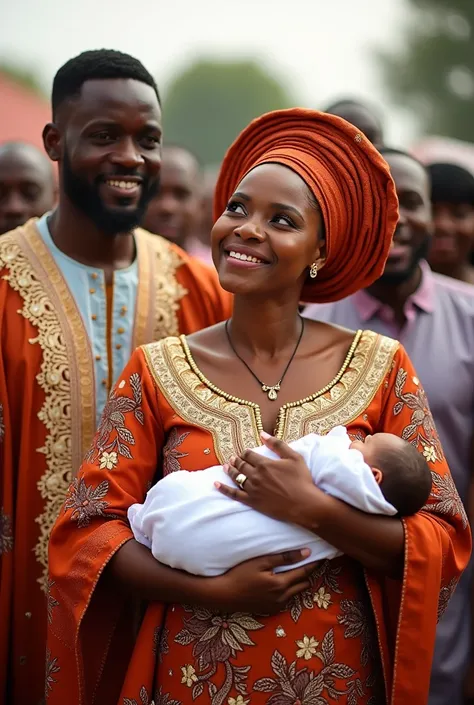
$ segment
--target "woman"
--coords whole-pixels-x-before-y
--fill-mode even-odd
[[[357,130],[338,117],[297,109],[266,114],[244,130],[226,155],[216,189],[215,224],[212,234],[213,258],[223,286],[236,295],[232,320],[184,339],[171,338],[137,350],[115,387],[91,450],[72,487],[50,540],[50,626],[47,657],[46,689],[49,703],[154,704],[271,705],[345,703],[349,705],[425,703],[436,624],[467,561],[472,543],[466,517],[452,482],[421,387],[406,353],[396,341],[368,332],[354,332],[299,318],[299,301],[334,301],[372,283],[382,272],[398,216],[394,186],[383,158]],[[305,526],[345,553],[338,559],[274,574],[275,567],[297,563],[303,554],[266,556],[240,565],[219,578],[200,578],[160,565],[132,536],[125,513],[164,472],[199,469],[225,461],[237,488],[220,490],[276,518]],[[285,443],[312,431],[325,432],[337,424],[345,424],[355,439],[381,430],[396,433],[416,444],[433,467],[433,495],[423,513],[406,521],[362,514],[316,489],[301,459]],[[149,601],[136,640],[126,594]],[[283,457],[281,462],[261,461],[245,449],[265,442]]]

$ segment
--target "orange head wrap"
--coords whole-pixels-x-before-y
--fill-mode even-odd
[[[214,214],[215,220],[223,213],[232,194],[245,175],[258,165],[269,162],[282,164],[290,168],[304,180],[318,201],[324,221],[326,233],[326,261],[315,280],[308,279],[303,289],[302,301],[318,303],[336,301],[370,285],[382,274],[398,218],[398,204],[394,184],[384,159],[361,132],[341,118],[312,110],[296,108],[268,113],[256,119],[239,135],[226,154],[220,172],[215,191]]]

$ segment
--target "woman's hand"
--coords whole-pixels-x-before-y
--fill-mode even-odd
[[[310,587],[309,577],[315,567],[315,562],[292,570],[279,573],[274,573],[275,568],[296,563],[309,556],[310,552],[307,548],[249,560],[237,566],[221,576],[209,579],[207,594],[210,608],[224,612],[247,612],[257,614],[275,614],[281,611],[292,597]]]
[[[310,510],[314,517],[315,504],[319,495],[322,503],[325,496],[314,484],[309,470],[301,455],[292,450],[287,444],[262,432],[261,437],[266,446],[278,455],[281,460],[271,460],[247,449],[240,457],[234,457],[223,467],[234,483],[240,474],[246,477],[242,489],[230,487],[216,482],[217,489],[223,494],[275,519],[301,525],[306,512]]]

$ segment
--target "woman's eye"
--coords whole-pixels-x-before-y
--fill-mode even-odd
[[[227,206],[226,210],[230,212],[245,215],[245,211],[243,205],[237,202],[230,202]]]
[[[273,222],[279,225],[284,225],[294,227],[294,223],[293,222],[289,217],[281,215],[278,215],[273,218],[272,222]]]

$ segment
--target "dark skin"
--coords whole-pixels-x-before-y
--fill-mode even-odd
[[[470,262],[470,258],[474,244],[474,205],[467,203],[449,203],[433,202],[434,237],[429,259],[430,264],[434,271],[474,285],[474,268]]]
[[[53,208],[55,197],[55,186],[53,170],[46,156],[33,146],[22,143],[8,143],[0,147],[0,234],[5,233],[23,224],[32,217],[40,217],[46,212]]]
[[[172,146],[163,148],[159,192],[149,204],[143,226],[151,232],[162,236],[186,250],[186,242],[196,233],[199,217],[200,195],[200,170],[195,157],[184,149]]]
[[[324,242],[318,235],[321,230],[321,216],[311,203],[306,184],[295,174],[281,165],[265,164],[255,169],[242,180],[226,211],[217,222],[212,231],[213,256],[223,287],[235,293],[235,305],[231,326],[232,339],[240,354],[266,383],[273,384],[279,379],[300,333],[299,299],[312,262],[324,263]],[[254,468],[254,485],[259,492],[247,493],[247,503],[274,517],[295,522],[295,507],[299,509],[296,523],[315,532],[366,567],[392,575],[400,575],[404,550],[403,527],[398,519],[365,515],[315,488],[306,464],[280,440],[265,436],[263,440],[284,459],[281,463],[268,461]],[[276,566],[301,560],[301,552],[252,560],[235,567],[223,576],[199,578],[159,565],[149,552],[134,541],[129,541],[113,556],[108,570],[116,580],[139,596],[171,602],[190,602],[223,611],[242,611],[271,614],[283,609],[289,596],[299,593],[309,585],[308,577],[314,568],[311,564],[281,573],[272,573]],[[280,405],[308,395],[308,374],[316,391],[328,383],[340,369],[353,338],[352,332],[321,323],[308,321],[301,344],[282,386],[277,402],[271,402],[258,384],[231,350],[222,323],[188,337],[188,342],[196,362],[205,375],[226,392],[259,404],[264,428],[270,432],[274,429]],[[262,263],[235,264],[229,251],[253,253]],[[241,456],[244,461],[252,460],[249,450]]]
[[[211,239],[211,233],[213,225],[213,202],[215,187],[217,179],[217,172],[214,170],[209,170],[204,175],[201,197],[200,210],[201,210],[200,219],[200,226],[197,230],[197,236],[203,245],[210,247]]]
[[[161,163],[161,110],[153,88],[139,81],[127,79],[86,80],[78,97],[65,102],[60,108],[55,122],[46,126],[43,135],[45,148],[50,158],[59,164],[59,204],[49,220],[49,227],[54,241],[58,248],[73,259],[86,265],[103,269],[108,283],[112,282],[114,270],[129,267],[135,256],[135,246],[132,229],[110,235],[102,228],[69,197],[65,190],[62,169],[67,150],[72,171],[92,188],[99,181],[98,193],[104,208],[126,213],[134,212],[140,198],[143,179],[158,180]],[[114,177],[121,182],[126,181],[134,187],[129,191],[109,183]]]
[[[420,249],[432,235],[430,192],[428,176],[422,166],[408,156],[396,154],[386,154],[386,159],[396,186],[399,203],[399,220],[394,237],[393,247],[389,255],[383,276],[369,288],[370,294],[392,308],[395,314],[395,319],[401,328],[405,323],[404,307],[409,297],[418,289],[421,279],[421,270],[417,260]]]

